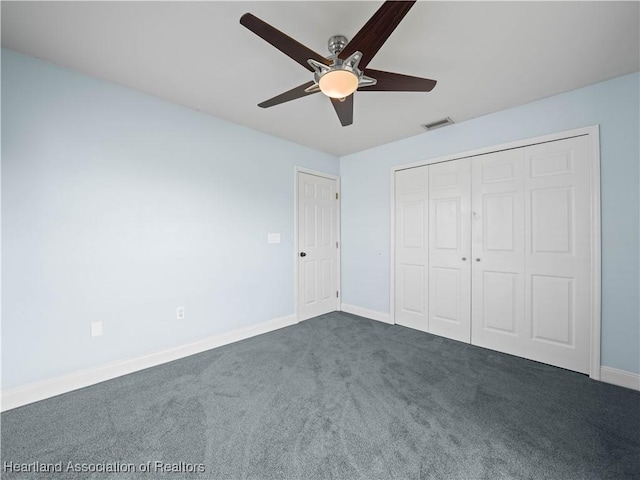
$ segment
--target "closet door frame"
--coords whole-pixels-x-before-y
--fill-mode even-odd
[[[591,247],[591,270],[590,274],[591,290],[590,344],[589,377],[595,380],[600,380],[601,360],[601,233],[600,190],[600,162],[599,125],[586,127],[535,137],[517,140],[492,146],[394,166],[390,170],[390,319],[390,323],[395,324],[395,230],[396,226],[395,211],[395,173],[400,170],[467,158],[517,148],[581,136],[587,136],[589,140],[588,154],[590,165],[590,177]]]

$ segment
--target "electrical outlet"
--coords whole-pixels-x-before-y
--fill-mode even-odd
[[[177,310],[177,320],[181,320],[185,318],[185,311],[184,307],[178,307]]]
[[[98,321],[99,322],[91,322],[91,337],[95,337],[102,336],[103,334],[103,326],[102,322]]]

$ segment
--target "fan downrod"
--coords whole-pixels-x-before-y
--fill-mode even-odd
[[[347,46],[348,40],[346,36],[340,35],[335,35],[330,37],[328,41],[328,49],[332,56],[338,56],[342,50]]]

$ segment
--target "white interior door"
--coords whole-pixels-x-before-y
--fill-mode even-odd
[[[472,159],[471,169],[472,189],[472,344],[522,356],[526,348],[525,342],[526,334],[524,310],[525,272],[524,206],[524,149],[515,149],[480,156]]]
[[[424,166],[395,172],[395,275],[394,316],[396,324],[424,331],[428,331],[428,236],[428,166]]]
[[[473,221],[473,314],[472,343],[478,345],[584,373],[589,373],[591,314],[591,253],[590,166],[587,137],[583,136],[480,156],[472,159]]]
[[[592,221],[591,214],[590,165],[588,137],[582,136],[573,138],[531,146],[524,149],[525,183],[525,330],[528,346],[525,357],[580,372],[589,374],[591,313],[591,237]]]
[[[429,332],[438,335],[470,343],[470,235],[470,166],[468,158],[429,165],[429,253],[428,314]]]
[[[337,229],[337,180],[298,171],[297,185],[298,192],[298,319],[303,320],[334,311],[338,308],[337,272],[338,256]]]

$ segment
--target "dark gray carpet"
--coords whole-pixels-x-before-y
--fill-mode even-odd
[[[593,381],[586,376],[403,328],[335,312],[281,330],[3,413],[1,462],[62,464],[63,473],[4,473],[1,478],[98,478],[102,479],[187,478],[238,479],[607,479],[640,478],[640,393]],[[135,473],[99,473],[66,471],[70,463],[102,468],[132,463]],[[204,473],[158,473],[154,462],[170,463],[183,471],[203,465]],[[151,473],[141,472],[140,465],[151,461]]]

